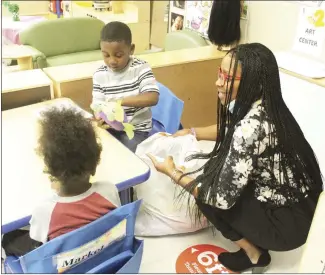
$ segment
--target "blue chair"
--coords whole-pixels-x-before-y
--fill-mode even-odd
[[[163,124],[155,119],[153,117],[152,122],[152,129],[150,133],[150,136],[160,132],[166,132],[166,130]]]
[[[34,250],[19,258],[8,256],[5,261],[4,265],[6,273],[102,273],[107,274],[124,273],[138,273],[142,259],[143,249],[143,241],[134,238],[134,228],[136,216],[142,201],[135,201],[135,202],[122,206],[110,212],[102,217],[87,225],[78,229],[58,237],[46,243]]]
[[[178,98],[165,86],[157,82],[160,93],[159,101],[157,105],[151,108],[152,112],[153,122],[153,128],[150,135],[152,135],[158,132],[167,132],[172,134],[176,132],[180,127],[180,123],[184,105],[184,102]]]

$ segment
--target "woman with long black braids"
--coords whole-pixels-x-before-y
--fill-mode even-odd
[[[237,244],[241,249],[235,253],[228,252],[219,254],[219,261],[229,269],[239,272],[252,268],[259,273],[272,262],[268,250],[285,251],[297,248],[305,243],[309,230],[319,195],[323,188],[322,178],[319,166],[313,151],[298,124],[282,98],[278,66],[273,53],[262,44],[252,43],[237,46],[226,55],[221,64],[216,84],[219,98],[217,124],[209,127],[179,131],[175,136],[183,135],[191,133],[196,134],[198,140],[216,140],[216,146],[210,154],[198,154],[191,157],[197,159],[209,159],[201,169],[203,173],[195,179],[177,169],[171,157],[162,162],[157,162],[154,157],[150,156],[157,170],[169,176],[175,182],[196,198],[197,208],[195,217],[205,216],[223,236]]]

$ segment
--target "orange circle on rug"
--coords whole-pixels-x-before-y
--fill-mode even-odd
[[[198,245],[192,246],[183,251],[178,257],[176,263],[176,273],[180,274],[185,273],[197,274],[202,273],[217,274],[224,273],[235,274],[235,272],[231,271],[223,266],[218,260],[218,255],[223,252],[227,252],[227,250],[217,246],[207,244]]]

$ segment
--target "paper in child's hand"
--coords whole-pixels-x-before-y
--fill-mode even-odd
[[[133,139],[134,135],[134,126],[131,124],[127,123],[123,123],[124,129],[124,130],[126,134],[130,140]]]
[[[120,100],[116,102],[100,102],[92,103],[90,107],[94,111],[95,115],[103,119],[108,126],[118,131],[124,131],[128,137],[129,139],[133,139],[134,135],[134,126],[128,123],[126,115],[124,110],[121,104],[123,102]]]
[[[122,106],[121,105],[122,101],[117,101],[116,104],[115,109],[113,111],[115,115],[115,120],[116,120],[120,122],[124,122],[125,118],[124,117],[124,110]]]

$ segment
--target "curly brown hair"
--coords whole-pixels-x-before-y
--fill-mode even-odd
[[[72,108],[52,107],[41,113],[41,118],[39,122],[40,126],[40,132],[38,152],[43,158],[46,168],[46,173],[50,174],[52,180],[57,180],[64,185],[71,181],[78,181],[78,179],[84,179],[93,175],[100,160],[100,156],[102,148],[101,144],[97,140],[96,134],[91,122],[79,111]]]

